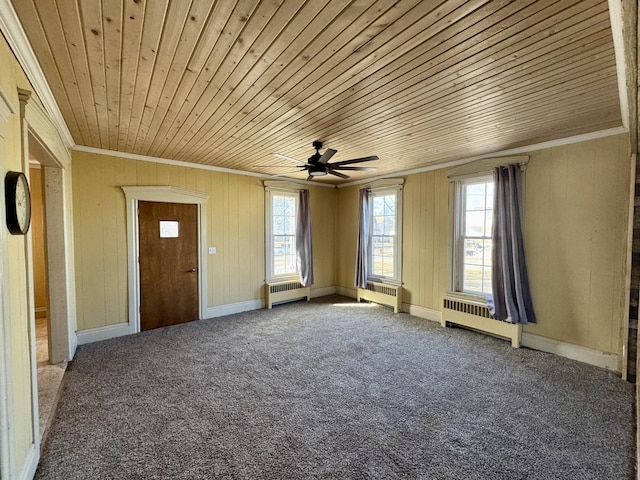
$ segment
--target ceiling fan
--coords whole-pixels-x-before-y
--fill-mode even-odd
[[[309,174],[306,180],[312,180],[318,176],[323,176],[329,174],[345,179],[350,178],[349,176],[340,172],[340,170],[347,171],[376,171],[375,167],[358,167],[346,166],[352,164],[378,160],[379,156],[372,156],[336,162],[332,163],[328,163],[329,159],[338,151],[334,149],[328,148],[321,155],[320,151],[323,146],[321,141],[315,140],[312,145],[316,152],[304,162],[288,156],[276,153],[272,155],[282,159],[298,163],[297,167],[302,171],[307,170]]]

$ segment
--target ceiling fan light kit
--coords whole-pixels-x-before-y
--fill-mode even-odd
[[[327,148],[323,154],[319,153],[323,146],[322,141],[316,140],[311,144],[316,151],[316,153],[309,157],[307,163],[282,154],[276,153],[272,154],[279,158],[297,163],[298,168],[302,171],[307,170],[308,174],[307,180],[312,180],[318,176],[323,176],[330,174],[343,179],[351,178],[343,173],[338,170],[361,171],[376,171],[375,167],[347,167],[346,165],[371,161],[378,160],[379,157],[373,156],[341,161],[333,163],[327,162],[338,152],[335,149]]]

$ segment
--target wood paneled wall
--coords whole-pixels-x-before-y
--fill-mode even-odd
[[[626,310],[624,296],[630,165],[627,135],[620,135],[586,142],[531,152],[526,178],[525,221],[525,246],[538,324],[525,326],[526,332],[608,353],[621,354],[620,332]],[[404,189],[403,276],[403,302],[439,311],[442,296],[448,285],[449,268],[447,255],[448,223],[448,182],[445,169],[406,176]],[[338,190],[338,211],[336,280],[340,287],[352,289],[355,258],[358,186]]]
[[[3,260],[6,270],[3,272],[6,304],[3,312],[9,316],[2,319],[6,323],[4,330],[10,337],[2,340],[9,345],[10,351],[8,355],[3,352],[3,360],[9,358],[10,363],[7,381],[7,401],[10,443],[10,450],[12,455],[11,478],[18,478],[29,459],[28,454],[34,443],[31,405],[33,396],[38,394],[32,390],[31,379],[31,362],[29,344],[29,292],[27,270],[27,250],[26,237],[11,235],[5,230],[2,254],[7,256]],[[10,170],[23,172],[29,176],[28,166],[22,163],[22,141],[20,121],[20,107],[17,88],[31,89],[30,85],[4,38],[0,34],[0,89],[10,102],[15,113],[9,117],[4,130],[4,141],[0,136],[0,164],[3,174]]]
[[[207,255],[207,306],[211,307],[264,298],[263,288],[265,275],[264,188],[261,178],[121,158],[76,151],[73,155],[73,187],[78,329],[82,330],[125,322],[128,320],[126,226],[125,222],[126,206],[121,186],[166,185],[208,193],[206,227],[207,246],[216,246],[217,254]],[[314,246],[315,288],[334,286],[335,193],[332,188],[310,187]]]
[[[626,314],[624,274],[627,250],[630,168],[627,135],[622,135],[532,152],[526,175],[525,229],[526,252],[533,297],[539,324],[524,327],[527,332],[609,353],[621,354],[620,335],[622,322]]]
[[[623,267],[626,256],[629,168],[626,135],[622,135],[532,152],[526,175],[525,240],[533,293],[539,324],[525,327],[525,332],[614,354],[620,353],[620,330],[625,309]],[[264,193],[261,180],[257,178],[125,159],[74,151],[73,171],[78,323],[80,330],[127,321],[125,204],[120,185],[170,185],[210,193],[207,209],[207,245],[218,247],[218,254],[208,256],[208,307],[262,298],[264,274]],[[407,176],[404,188],[403,302],[438,311],[448,283],[448,181],[444,169]],[[354,258],[357,232],[357,199],[359,186],[334,190],[319,187],[311,188],[316,288],[333,286],[353,289]]]
[[[443,296],[447,288],[448,276],[447,243],[449,234],[448,225],[448,183],[445,170],[436,170],[408,176],[405,181],[403,211],[403,302],[440,311]]]

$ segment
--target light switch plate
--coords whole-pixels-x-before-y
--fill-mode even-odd
[[[210,254],[216,254],[216,247],[209,247],[208,252]]]

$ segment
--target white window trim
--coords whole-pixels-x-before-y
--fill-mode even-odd
[[[274,282],[300,280],[300,276],[298,271],[293,273],[276,275],[273,272],[273,260],[272,256],[273,250],[273,195],[281,195],[294,197],[296,202],[296,217],[298,213],[300,185],[292,182],[282,181],[264,181],[265,189],[265,267],[266,283]]]
[[[402,286],[402,265],[403,227],[402,223],[403,217],[403,188],[404,178],[392,178],[390,179],[382,179],[365,186],[373,194],[395,193],[396,197],[396,247],[394,253],[394,277],[381,276],[372,274],[372,259],[370,256],[367,260],[369,263],[369,271],[368,280],[375,282],[383,283],[396,286]]]
[[[464,236],[462,230],[462,206],[464,202],[462,193],[464,184],[493,182],[493,176],[485,174],[480,174],[457,179],[454,183],[454,208],[453,243],[454,252],[453,261],[452,291],[456,294],[462,295],[468,298],[478,298],[485,299],[486,293],[471,292],[463,290],[464,263],[463,259],[464,241]]]
[[[526,171],[530,156],[510,156],[504,157],[485,158],[447,170],[447,176],[449,180],[449,230],[448,253],[448,264],[449,272],[446,296],[464,299],[482,303],[486,303],[486,295],[460,291],[458,288],[461,262],[459,257],[456,253],[459,236],[461,208],[457,208],[461,205],[461,192],[460,183],[466,180],[492,176],[494,167],[511,164],[519,164],[522,171]],[[524,212],[525,183],[523,180],[521,208]]]

